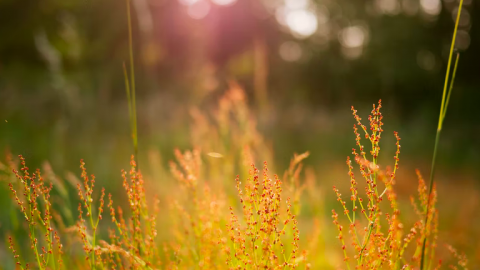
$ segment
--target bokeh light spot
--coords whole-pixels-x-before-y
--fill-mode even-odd
[[[462,9],[462,10],[459,22],[459,26],[464,27],[466,27],[470,25],[470,14],[467,9]],[[458,13],[458,7],[456,8],[454,8],[452,12],[452,18],[454,22],[456,21]]]
[[[419,7],[419,2],[415,0],[402,0],[402,6],[404,13],[411,16],[417,14]]]
[[[471,40],[470,35],[467,31],[463,30],[459,30],[457,33],[457,35],[455,43],[455,47],[460,50],[465,50],[469,47]],[[462,11],[463,13],[463,10]]]
[[[427,14],[433,16],[435,16],[439,14],[441,10],[441,4],[440,0],[420,0],[420,4],[422,8],[423,11]]]
[[[314,13],[308,10],[298,9],[300,10],[296,10],[288,11],[286,15],[286,21],[285,19],[287,25],[295,36],[301,38],[305,38],[310,36],[315,33],[318,27],[318,23],[317,18]]]
[[[400,5],[398,1],[399,0],[376,0],[375,3],[376,8],[382,13],[391,15],[395,15],[399,13],[400,11]]]
[[[340,41],[343,46],[349,48],[354,48],[363,46],[364,43],[366,38],[365,36],[365,32],[362,27],[358,26],[352,26],[344,28],[341,32],[340,37]]]

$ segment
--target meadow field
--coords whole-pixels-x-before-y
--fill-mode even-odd
[[[0,14],[17,13],[28,18],[16,36],[8,29],[8,42],[0,41],[0,204],[0,269],[429,269],[480,269],[480,186],[477,95],[480,84],[475,74],[477,31],[470,19],[478,12],[471,1],[419,0],[415,13],[410,5],[418,1],[374,1],[364,9],[358,3],[302,0],[294,1],[200,0],[126,1],[91,4],[44,3],[37,18],[13,2],[0,4]],[[381,42],[393,29],[429,34],[404,46],[389,46]],[[45,27],[31,35],[29,28],[35,21]],[[329,41],[321,41],[325,25],[329,25]],[[41,56],[21,56],[31,48]]]

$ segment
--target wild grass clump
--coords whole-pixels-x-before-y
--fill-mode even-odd
[[[100,238],[98,234],[99,225],[104,215],[105,197],[105,188],[101,189],[100,197],[97,201],[94,194],[95,180],[95,175],[88,176],[83,159],[80,166],[83,183],[77,182],[77,190],[80,201],[78,208],[78,219],[74,228],[64,228],[63,233],[68,238],[73,238],[73,243],[77,241],[81,243],[85,256],[83,261],[78,257],[73,257],[66,258],[68,264],[64,263],[64,253],[57,227],[63,226],[59,212],[55,214],[59,220],[55,224],[52,220],[53,210],[50,193],[53,187],[53,183],[47,185],[39,170],[31,174],[25,164],[24,158],[20,155],[21,167],[20,172],[13,168],[13,172],[19,181],[19,187],[23,188],[23,196],[19,196],[12,182],[8,184],[16,202],[28,225],[31,248],[35,259],[35,263],[28,263],[17,254],[11,236],[9,240],[10,248],[14,254],[17,266],[21,269],[37,268],[42,269],[70,269],[71,265],[76,265],[80,268],[99,269],[110,269],[131,267],[148,269],[159,266],[159,256],[158,247],[155,240],[157,234],[156,215],[158,208],[158,200],[154,200],[154,210],[150,211],[147,205],[142,175],[134,169],[136,165],[132,156],[131,169],[128,174],[122,170],[123,185],[127,194],[130,216],[125,219],[122,208],[118,207],[116,212],[113,205],[112,194],[108,194],[109,200],[108,206],[114,229],[109,230],[109,242]],[[71,235],[72,231],[76,231],[76,235]],[[70,248],[75,249],[74,244]]]
[[[173,223],[170,229],[175,238],[166,246],[171,258],[167,258],[167,269],[174,269],[195,268],[202,269],[218,269],[218,263],[223,260],[222,249],[218,242],[224,235],[225,228],[224,205],[224,200],[222,192],[214,192],[207,181],[204,181],[202,171],[202,161],[200,156],[201,152],[197,149],[195,150],[182,152],[178,150],[175,151],[176,162],[171,161],[170,166],[172,174],[177,181],[180,187],[176,196],[171,197],[168,201]]]
[[[35,268],[42,269],[50,268],[55,269],[63,267],[63,246],[60,240],[59,234],[52,227],[52,206],[50,200],[50,193],[52,189],[52,184],[46,184],[41,174],[40,170],[37,169],[34,173],[30,173],[24,158],[19,156],[21,166],[20,170],[12,169],[12,171],[18,181],[17,188],[22,191],[18,192],[14,187],[13,183],[9,183],[9,187],[12,193],[14,199],[28,226],[28,236],[30,247],[34,256],[36,263],[23,263],[14,246],[13,241],[11,236],[9,236],[9,248],[13,253],[16,265],[21,269],[30,269],[33,264]]]
[[[335,210],[332,210],[334,223],[337,227],[339,232],[338,238],[341,243],[347,268],[350,269],[352,264],[357,269],[413,269],[420,266],[420,257],[423,239],[427,239],[427,261],[428,269],[440,267],[439,262],[435,261],[435,253],[438,225],[438,213],[435,208],[436,196],[435,186],[430,199],[425,183],[419,172],[417,172],[419,181],[418,192],[419,206],[412,196],[411,201],[418,218],[408,231],[401,219],[401,212],[394,188],[396,180],[396,174],[399,167],[400,139],[398,132],[393,132],[396,139],[396,149],[393,166],[382,169],[378,162],[380,151],[380,142],[383,130],[383,126],[380,100],[378,106],[374,105],[369,120],[369,127],[363,125],[357,111],[352,107],[353,114],[357,123],[353,126],[357,148],[352,149],[353,159],[358,167],[361,177],[365,181],[364,196],[359,190],[351,158],[347,157],[348,174],[350,178],[350,200],[343,199],[338,189],[334,185],[333,189],[343,208],[343,214],[347,216],[348,222],[346,232]],[[371,148],[367,153],[361,137],[366,139]],[[427,214],[430,222],[426,224],[422,221]],[[365,136],[359,133],[359,128]],[[350,201],[350,206],[346,205]]]
[[[74,181],[79,198],[77,223],[73,228],[64,229],[63,233],[68,238],[74,239],[68,248],[71,253],[75,248],[75,243],[81,244],[84,256],[79,255],[67,258],[67,264],[63,263],[62,255],[63,251],[58,232],[54,229],[57,225],[50,222],[52,207],[49,195],[53,185],[46,186],[39,170],[30,176],[24,158],[20,157],[23,175],[13,170],[24,189],[25,200],[19,198],[12,183],[8,183],[13,195],[30,229],[29,237],[36,263],[26,263],[29,259],[20,258],[13,246],[13,241],[11,237],[9,243],[18,266],[23,269],[34,268],[47,269],[51,268],[68,269],[72,264],[81,269],[189,269],[193,268],[206,269],[294,269],[301,263],[305,263],[305,254],[300,254],[298,223],[292,209],[290,198],[282,202],[282,181],[276,176],[271,179],[265,162],[262,178],[258,169],[251,163],[248,178],[243,189],[238,176],[235,181],[240,201],[241,209],[230,207],[228,211],[223,211],[225,204],[224,194],[213,194],[205,181],[201,181],[201,159],[199,150],[181,152],[176,150],[176,162],[171,161],[171,172],[188,199],[184,201],[175,200],[167,201],[174,216],[175,227],[167,229],[175,236],[171,241],[161,243],[157,241],[158,230],[157,221],[159,210],[159,201],[156,197],[149,208],[142,174],[136,170],[136,164],[132,155],[130,172],[122,171],[123,186],[126,194],[129,216],[121,208],[114,206],[112,195],[108,193],[108,202],[106,206],[104,187],[99,192],[95,187],[96,180],[94,175],[88,175],[83,159],[80,164],[81,180]],[[108,239],[99,234],[101,222],[105,220],[104,211],[109,211],[113,228],[108,229]],[[243,212],[244,219],[238,220],[236,210]],[[43,228],[45,233],[41,239],[36,236]],[[297,164],[301,159],[297,158],[293,164]],[[41,208],[39,202],[34,198],[41,198]]]
[[[232,269],[242,269],[246,267],[256,269],[295,269],[303,259],[299,249],[299,234],[298,223],[292,209],[291,200],[287,197],[285,213],[281,213],[282,195],[282,182],[276,174],[273,179],[269,177],[267,164],[264,163],[262,174],[252,163],[244,188],[238,176],[235,182],[243,211],[243,220],[239,220],[232,207],[230,207],[231,215],[230,221],[227,226],[230,240],[225,248],[227,255],[227,265]]]
[[[235,134],[224,135],[225,141],[237,144],[245,141],[244,147],[234,146],[240,153],[226,151],[226,155],[214,156],[211,151],[219,145],[217,140],[202,145],[212,147],[205,152],[198,147],[190,151],[175,150],[175,160],[170,162],[170,177],[160,182],[145,177],[138,169],[134,156],[130,160],[130,170],[121,172],[118,184],[122,183],[124,194],[113,195],[98,186],[95,176],[87,173],[85,163],[80,161],[80,179],[69,175],[66,182],[62,181],[45,165],[46,177],[39,171],[30,172],[23,157],[19,158],[20,170],[12,160],[0,167],[3,171],[10,167],[11,175],[7,178],[13,199],[23,217],[29,243],[30,251],[23,249],[26,245],[18,234],[9,238],[8,244],[18,269],[189,269],[339,269],[340,262],[335,259],[340,254],[349,269],[419,269],[424,238],[426,240],[425,269],[439,269],[443,256],[436,252],[438,243],[438,211],[435,207],[437,196],[436,189],[429,195],[426,183],[418,171],[418,196],[411,198],[412,215],[407,216],[408,201],[398,199],[395,190],[400,159],[400,136],[395,132],[396,151],[391,168],[379,165],[380,143],[383,132],[383,119],[380,102],[372,110],[368,126],[363,125],[356,110],[352,108],[355,121],[354,130],[356,145],[347,161],[350,183],[349,200],[340,195],[340,188],[333,187],[345,219],[340,218],[339,210],[333,210],[334,227],[326,226],[321,191],[312,169],[303,170],[302,162],[310,153],[295,155],[281,178],[271,174],[266,162],[261,169],[257,167],[255,140],[242,138]],[[449,246],[444,251],[449,251],[456,262],[448,266],[467,269],[467,257]],[[329,233],[336,230],[341,243],[340,247],[327,241]],[[244,99],[232,98],[230,91],[226,96],[233,108],[244,103]],[[155,196],[153,187],[162,187],[167,181],[169,190],[161,196]],[[226,121],[230,130],[237,129],[238,121]],[[318,209],[304,219],[305,207]],[[69,189],[79,195],[75,200],[66,195]],[[207,131],[218,135],[219,124]],[[231,175],[232,167],[240,172],[236,177]],[[233,111],[228,113],[232,119],[238,119]],[[76,221],[69,221],[69,216],[77,216]],[[79,207],[72,209],[67,207],[76,203]],[[222,165],[230,168],[222,170]]]

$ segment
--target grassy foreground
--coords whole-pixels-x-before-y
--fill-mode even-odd
[[[233,82],[213,113],[207,114],[195,109],[190,112],[193,119],[191,142],[196,147],[192,150],[175,150],[176,159],[170,162],[170,174],[162,169],[158,152],[149,154],[150,172],[143,175],[133,154],[129,170],[122,170],[120,179],[112,186],[123,185],[124,193],[115,198],[104,188],[96,187],[95,175],[87,173],[85,161],[80,160],[80,178],[70,173],[64,179],[57,176],[48,165],[42,170],[30,170],[22,155],[17,159],[8,154],[5,163],[0,163],[1,179],[7,183],[17,210],[12,219],[14,224],[19,216],[22,220],[8,237],[8,245],[17,269],[313,269],[439,269],[443,266],[455,269],[467,269],[467,258],[449,245],[438,247],[439,224],[436,185],[434,179],[436,155],[441,131],[451,94],[459,57],[458,53],[451,79],[450,74],[456,34],[463,1],[460,1],[447,70],[428,186],[418,170],[417,196],[408,202],[399,199],[395,188],[400,161],[400,135],[395,131],[396,151],[391,166],[379,165],[380,143],[383,132],[382,103],[374,106],[365,126],[353,106],[355,146],[346,162],[346,181],[332,187],[339,205],[331,211],[333,226],[324,219],[325,199],[313,169],[304,170],[302,162],[310,153],[294,154],[289,167],[282,169],[264,160],[273,161],[274,154],[256,128],[256,119],[249,113],[244,91]],[[138,150],[130,7],[127,0],[130,49],[130,73],[124,65],[126,85],[135,155]],[[335,233],[340,243],[330,243],[324,239]],[[307,219],[301,216],[309,208]]]
[[[97,186],[95,176],[87,173],[86,164],[81,160],[79,178],[71,173],[64,179],[58,176],[47,166],[42,170],[30,170],[22,156],[18,158],[7,157],[7,162],[1,165],[4,184],[9,186],[18,214],[23,220],[16,231],[8,237],[8,245],[18,269],[307,269],[420,269],[423,239],[425,239],[425,269],[440,269],[441,265],[467,270],[467,259],[450,246],[438,246],[438,211],[435,207],[437,196],[434,186],[430,196],[426,184],[418,171],[418,194],[409,206],[404,200],[398,200],[395,188],[400,161],[400,136],[395,133],[397,151],[390,167],[378,164],[383,121],[380,103],[374,107],[365,126],[353,106],[355,145],[345,167],[345,177],[333,189],[339,203],[332,212],[332,221],[324,220],[325,198],[313,169],[304,169],[302,163],[309,153],[294,155],[288,168],[282,169],[264,160],[272,161],[274,153],[256,129],[256,121],[249,112],[244,93],[237,85],[233,85],[219,101],[217,109],[209,114],[192,109],[192,144],[197,146],[194,150],[175,151],[176,160],[170,161],[170,172],[166,172],[159,164],[160,157],[157,152],[150,153],[148,174],[142,174],[132,156],[130,170],[122,171],[113,186],[123,184],[124,192],[114,197],[105,189]],[[339,243],[324,242],[327,237],[336,233]],[[437,249],[450,252],[438,256]],[[414,210],[402,212],[407,208]]]

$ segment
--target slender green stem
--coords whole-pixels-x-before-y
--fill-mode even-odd
[[[31,239],[32,245],[34,248],[35,253],[37,262],[39,269],[44,269],[40,259],[40,256],[37,249],[37,245],[35,241],[34,242],[35,236],[35,229],[34,225],[30,225],[30,229]]]
[[[133,144],[134,146],[134,158],[136,162],[137,170],[139,169],[138,154],[138,139],[137,124],[136,103],[135,80],[134,67],[133,44],[132,28],[131,11],[131,7],[130,0],[126,0],[126,4],[128,25],[129,56],[130,72],[130,79],[128,78],[127,69],[124,63],[123,67],[127,96],[128,103]],[[135,242],[137,231],[136,224],[137,213],[133,213],[134,216],[133,221],[133,242]],[[141,246],[138,242],[138,251],[141,252]],[[135,186],[132,187],[135,189]]]
[[[460,0],[460,4],[458,10],[455,26],[451,44],[448,62],[443,91],[441,107],[439,121],[438,126],[438,130],[442,129],[443,120],[445,115],[444,112],[446,110],[445,105],[445,100],[447,92],[448,82],[449,82],[452,58],[454,50],[455,43],[457,32],[462,7],[463,3],[463,0]]]
[[[460,55],[457,51],[456,55],[456,59],[454,67],[454,70],[452,76],[446,102],[445,107],[445,109],[443,113],[443,117],[444,119],[447,111],[447,110],[451,95],[455,79],[455,77],[459,60]]]
[[[362,265],[363,261],[363,251],[365,250],[369,240],[374,224],[373,221],[372,221],[369,226],[369,230],[367,234],[367,236],[364,242],[364,243],[361,248],[362,248],[360,252],[360,265]]]
[[[420,270],[424,270],[425,257],[425,253],[427,237],[426,232],[429,219],[429,214],[431,206],[431,196],[433,189],[434,182],[435,164],[439,141],[443,123],[446,113],[452,89],[459,58],[459,55],[457,54],[453,75],[448,93],[448,97],[446,99],[447,93],[447,89],[449,81],[452,60],[459,21],[463,4],[463,0],[460,0],[452,41],[450,51],[448,62],[443,91],[439,119],[436,136],[433,155],[432,162],[429,185],[429,193],[427,207],[425,215],[425,221],[423,231],[424,236],[422,250],[421,255]]]
[[[123,63],[123,69],[125,81],[126,94],[127,96],[128,106],[130,121],[131,130],[133,133],[133,129],[132,110],[132,106],[130,90],[130,84],[126,67],[125,63]],[[133,140],[133,136],[132,134],[132,138]]]
[[[32,207],[32,203],[29,203],[29,209],[30,215],[32,220],[30,222],[29,220],[30,238],[32,244],[32,248],[33,248],[35,253],[37,262],[39,269],[43,270],[44,269],[40,259],[40,256],[38,252],[37,245],[37,241],[35,235],[35,219],[34,214],[33,214],[35,210]],[[26,193],[28,202],[32,201],[31,195],[32,196],[31,192],[29,189]]]
[[[90,220],[90,224],[92,228],[92,245],[91,243],[93,250],[91,255],[92,259],[91,261],[92,267],[92,269],[96,269],[95,255],[96,237],[96,230],[97,226],[95,225],[94,224],[93,217],[92,206],[91,203],[87,209],[89,214]],[[90,197],[89,199],[91,199]]]
[[[130,82],[131,96],[128,97],[131,104],[131,109],[132,131],[132,135],[133,139],[134,147],[135,158],[137,162],[137,169],[138,167],[138,145],[137,126],[136,103],[135,79],[134,68],[133,45],[132,28],[131,15],[130,0],[126,0],[127,8],[128,27],[129,47],[130,71]]]

